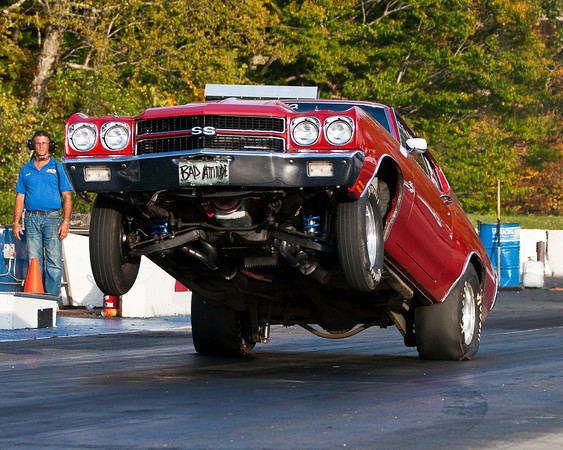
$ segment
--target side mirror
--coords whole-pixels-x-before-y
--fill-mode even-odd
[[[414,151],[415,152],[420,154],[424,153],[427,149],[427,143],[426,139],[422,138],[411,138],[406,141],[407,150],[411,153]]]

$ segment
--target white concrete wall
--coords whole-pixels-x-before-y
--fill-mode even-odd
[[[72,297],[72,306],[89,306],[98,307],[103,306],[103,294],[97,286],[94,280],[90,265],[89,246],[89,238],[86,236],[70,233],[67,238],[63,241],[64,256],[68,272]],[[70,303],[66,297],[66,291],[63,287],[62,292],[64,305]]]
[[[546,262],[545,269],[547,277],[559,277],[563,276],[563,230],[550,230],[522,229],[520,239],[520,268],[522,273],[524,263],[529,260],[536,261],[537,257],[536,246],[537,242],[546,242]]]
[[[52,315],[50,320],[52,326],[56,326],[56,322],[57,302],[44,298],[39,294],[35,297],[31,294],[19,295],[15,293],[0,293],[0,329],[13,329],[38,328],[39,324],[38,314],[39,310],[48,310],[47,314]]]
[[[154,317],[163,316],[186,315],[190,313],[191,299],[191,292],[175,292],[176,280],[147,258],[143,257],[137,279],[134,285],[129,292],[122,297],[122,317]]]
[[[132,289],[122,297],[122,317],[149,317],[182,315],[190,313],[191,297],[191,292],[175,292],[175,286],[176,280],[146,258],[142,257],[138,277]],[[96,285],[91,271],[89,251],[89,237],[71,233],[63,242],[72,296],[72,305],[79,307],[103,307],[103,294]],[[62,291],[64,304],[69,304],[64,287]]]
[[[122,299],[122,317],[145,317],[185,315],[190,314],[191,292],[176,292],[176,280],[149,260],[143,257],[138,277],[133,288]],[[64,246],[72,293],[73,306],[90,306],[99,307],[103,306],[103,295],[94,282],[90,266],[88,237],[71,233],[64,242]],[[563,277],[563,230],[554,231],[538,230],[521,230],[520,241],[520,272],[523,273],[524,263],[530,259],[536,261],[536,242],[546,242],[546,254],[547,258],[545,270],[548,277]],[[63,288],[63,297],[67,294]]]
[[[547,253],[547,257],[549,261],[551,272],[551,276],[559,277],[563,277],[563,230],[548,230]]]

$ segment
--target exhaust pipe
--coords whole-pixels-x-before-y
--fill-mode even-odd
[[[311,277],[322,284],[327,284],[330,278],[330,272],[318,265],[318,262],[307,253],[297,248],[297,253],[294,255],[292,251],[294,247],[286,241],[281,241],[279,248],[280,254],[289,262],[291,266],[299,268],[302,273]]]

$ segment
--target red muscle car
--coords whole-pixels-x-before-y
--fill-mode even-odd
[[[258,343],[268,342],[270,325],[299,325],[321,337],[346,338],[374,325],[382,327],[396,325],[407,346],[415,346],[423,359],[470,360],[478,350],[482,324],[495,302],[498,280],[481,242],[436,161],[427,148],[426,140],[418,137],[392,107],[370,102],[317,99],[316,88],[263,86],[209,85],[206,89],[207,102],[149,109],[134,117],[89,117],[78,112],[67,121],[64,166],[77,193],[97,193],[90,224],[90,260],[96,283],[105,294],[122,295],[132,288],[143,254],[192,291],[192,333],[195,350],[204,354],[246,354]]]

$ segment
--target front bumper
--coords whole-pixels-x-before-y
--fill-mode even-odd
[[[229,187],[279,189],[303,187],[330,187],[335,186],[352,187],[357,180],[364,161],[364,154],[360,150],[327,154],[311,153],[291,153],[277,154],[253,152],[224,154],[226,152],[198,150],[199,151],[120,157],[94,158],[88,157],[71,157],[63,158],[63,164],[75,191],[80,192],[107,193],[145,191],[168,189],[175,189],[200,185],[182,180],[182,166],[195,161],[227,161],[229,174],[227,183],[221,183],[221,187]],[[333,171],[319,176],[310,176],[309,171],[311,162],[332,162]],[[86,170],[103,168],[109,175],[109,181],[86,181],[85,176]]]

